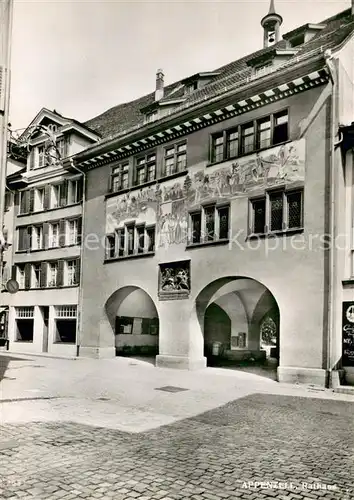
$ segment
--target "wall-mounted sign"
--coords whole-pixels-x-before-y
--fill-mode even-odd
[[[6,289],[9,293],[13,294],[18,292],[19,288],[19,284],[16,280],[12,279],[8,281],[7,281],[6,285]]]
[[[343,302],[342,329],[342,366],[354,366],[354,301],[350,302]]]

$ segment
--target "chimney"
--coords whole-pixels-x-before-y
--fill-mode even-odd
[[[156,75],[156,84],[155,97],[155,101],[157,101],[161,100],[164,96],[164,75],[162,69],[158,69]]]

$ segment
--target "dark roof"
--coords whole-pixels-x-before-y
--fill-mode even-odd
[[[210,83],[186,96],[185,102],[176,107],[176,111],[189,107],[213,97],[220,95],[226,91],[244,84],[247,77],[251,75],[252,68],[247,64],[253,59],[272,51],[276,48],[283,49],[289,48],[289,43],[285,40],[280,40],[277,44],[250,54],[214,70],[219,73]],[[84,125],[102,136],[103,141],[108,140],[131,129],[139,127],[144,124],[144,114],[140,111],[154,103],[155,91],[133,101],[118,105],[87,121]],[[291,66],[296,65],[299,59],[305,59],[312,56],[316,50],[334,48],[343,42],[354,30],[354,19],[351,13],[351,9],[348,9],[320,23],[326,25],[310,41],[297,47],[299,51],[284,64]],[[183,96],[184,92],[183,84],[184,78],[180,81],[165,87],[164,101]]]

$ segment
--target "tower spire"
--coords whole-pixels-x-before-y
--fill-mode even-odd
[[[276,13],[275,7],[274,0],[270,0],[270,6],[268,14],[261,19],[261,24],[263,28],[264,32],[264,48],[265,48],[278,42],[280,35],[280,27],[283,21],[282,17]]]

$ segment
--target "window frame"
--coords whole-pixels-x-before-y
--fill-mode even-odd
[[[210,134],[210,140],[209,163],[211,165],[223,162],[229,160],[245,156],[280,145],[290,140],[289,135],[290,107],[286,107],[273,113],[264,115],[232,127]],[[267,146],[260,147],[260,140],[259,136],[260,132],[260,123],[268,118],[270,119],[270,144]],[[285,129],[284,124],[276,125],[276,118],[279,116],[284,116],[287,115],[286,126],[286,139],[276,142],[275,141],[275,128],[283,126]],[[243,136],[242,130],[245,130],[248,125],[249,127],[252,123],[253,129],[253,134],[248,134],[246,137],[253,135],[253,149],[244,152]],[[237,154],[229,155],[229,137],[236,132],[238,133],[238,139]],[[222,138],[222,154],[217,156],[221,158],[216,160],[215,151],[215,147],[214,143],[218,138]]]
[[[151,150],[142,155],[139,155],[134,158],[134,183],[133,181],[134,186],[139,186],[147,183],[156,181],[157,177],[157,149]],[[154,166],[154,177],[149,179],[149,167]],[[144,179],[141,181],[139,181],[139,172],[143,170],[143,175]],[[152,156],[154,159],[150,159]],[[144,161],[139,164],[142,160]]]
[[[137,223],[131,221],[119,228],[113,233],[106,234],[105,261],[115,260],[125,258],[130,258],[138,256],[152,255],[155,253],[156,237],[156,225],[147,225],[144,223]],[[131,250],[129,248],[129,231],[132,231],[133,236],[132,240],[133,246]],[[139,236],[143,235],[144,246],[142,248],[139,244]],[[150,237],[153,233],[153,238]]]
[[[111,167],[110,191],[113,193],[121,191],[129,188],[129,168],[130,164],[128,159],[127,161],[123,161]],[[125,186],[123,183],[123,176],[127,173],[127,181]],[[115,189],[115,181],[119,178],[119,186]]]
[[[249,237],[255,237],[279,234],[286,232],[299,231],[304,231],[304,187],[295,187],[290,189],[282,188],[270,189],[262,196],[251,198],[249,198]],[[272,230],[271,218],[272,214],[271,203],[271,198],[280,194],[282,195],[282,212],[281,229],[276,229]],[[289,198],[295,194],[300,194],[300,215],[299,213],[300,222],[300,226],[293,226],[289,227]],[[265,223],[263,232],[255,232],[255,221],[254,204],[261,201],[265,201],[265,217],[264,215]]]
[[[163,165],[163,169],[162,176],[167,177],[181,172],[185,172],[187,169],[187,141],[183,140],[185,141],[181,141],[171,144],[164,146]],[[167,169],[166,160],[173,160],[172,167],[172,172],[167,173]],[[185,157],[184,165],[182,169],[178,168],[179,163],[178,159],[183,156]],[[181,151],[179,151],[179,148],[184,145],[184,149]],[[173,150],[172,153],[167,154],[167,152]]]
[[[231,210],[230,203],[224,203],[220,204],[214,203],[210,203],[201,206],[199,210],[193,210],[189,212],[188,235],[187,247],[221,243],[227,243],[230,237],[231,219]],[[220,238],[220,211],[226,209],[228,210],[228,229],[226,238]],[[212,238],[208,233],[206,223],[206,211],[213,209],[213,233]],[[199,240],[195,240],[195,236],[193,227],[193,218],[196,216],[200,216],[200,223]]]

